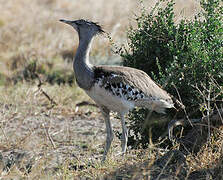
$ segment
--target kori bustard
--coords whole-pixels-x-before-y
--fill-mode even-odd
[[[120,115],[121,119],[122,132],[121,143],[122,153],[126,153],[128,133],[125,123],[124,115],[136,106],[141,107],[145,107],[153,111],[160,113],[165,113],[165,109],[174,107],[173,101],[166,91],[162,89],[144,72],[140,70],[128,67],[116,66],[95,66],[89,63],[89,54],[94,36],[104,32],[101,27],[96,23],[81,19],[73,21],[65,20],[60,20],[60,21],[70,25],[77,31],[79,38],[79,44],[73,63],[73,67],[77,83],[97,104],[99,106],[105,121],[107,135],[103,159],[105,160],[113,139],[113,135],[112,126],[110,120],[110,111],[116,112]]]

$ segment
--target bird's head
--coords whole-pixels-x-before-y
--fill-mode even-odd
[[[83,34],[84,35],[89,34],[95,36],[93,35],[104,33],[104,32],[101,26],[97,23],[81,19],[79,20],[75,20],[73,21],[61,19],[60,21],[67,24],[71,25],[78,33],[79,35]]]

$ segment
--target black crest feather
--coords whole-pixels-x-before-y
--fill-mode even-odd
[[[83,24],[83,23],[96,26],[98,29],[98,33],[104,33],[104,29],[103,31],[102,26],[100,26],[98,22],[95,22],[88,20],[81,19],[77,21],[81,24]]]

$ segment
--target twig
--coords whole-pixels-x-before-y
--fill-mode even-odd
[[[45,125],[43,124],[41,125],[44,127],[46,136],[47,136],[51,143],[54,149],[56,149],[56,146],[52,138],[49,133],[49,128],[45,127]]]
[[[207,107],[208,105],[207,109],[207,113],[208,127],[208,138],[209,140],[211,135],[210,128],[210,98],[211,90],[211,86],[210,86],[208,91],[208,95],[207,102],[208,102]]]
[[[93,103],[91,103],[87,101],[83,101],[81,102],[76,104],[76,106],[80,106],[78,107],[83,106],[92,106],[97,107],[99,106]]]
[[[3,134],[3,135],[7,141],[7,143],[10,147],[10,144],[9,139],[5,133],[4,128],[3,130],[2,126],[0,126],[1,130]]]
[[[182,105],[182,108],[186,116],[186,118],[190,123],[193,128],[192,122],[191,124],[189,117],[187,113],[184,105],[183,105],[181,97],[177,88],[175,85],[176,84],[172,84],[174,87],[177,93],[178,97],[180,101],[179,103]]]
[[[35,74],[39,82],[37,86],[38,87],[38,91],[39,91],[49,100],[52,105],[57,105],[57,103],[43,90],[41,86],[43,85],[43,84],[38,74]]]
[[[39,89],[42,94],[50,101],[52,105],[57,105],[57,103],[51,98],[50,97],[41,87]]]
[[[219,109],[215,103],[215,106],[218,112],[220,118],[222,122],[223,125],[223,119],[220,111],[219,110]]]
[[[191,86],[197,90],[198,90],[198,92],[202,95],[204,103],[205,101],[205,94],[199,89],[197,83],[195,86],[191,84]]]
[[[157,180],[159,180],[165,169],[171,160],[174,154],[173,152],[164,166],[160,173],[156,179]]]

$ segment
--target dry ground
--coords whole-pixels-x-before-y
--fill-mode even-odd
[[[125,157],[115,156],[120,150],[120,142],[116,137],[107,161],[102,165],[100,161],[103,153],[103,145],[105,138],[104,122],[96,107],[89,106],[77,107],[76,104],[84,100],[91,101],[83,93],[80,89],[76,87],[52,85],[47,84],[42,86],[42,90],[49,95],[54,100],[57,105],[53,105],[42,92],[38,90],[37,84],[33,83],[19,83],[15,86],[1,87],[0,96],[0,116],[1,120],[0,133],[0,171],[2,179],[72,179],[75,177],[78,179],[151,179],[206,179],[204,178],[221,179],[223,176],[222,156],[223,128],[215,128],[209,141],[204,143],[195,142],[199,147],[198,153],[186,152],[182,145],[175,143],[173,147],[164,149],[157,145],[151,144],[148,149],[140,150],[133,150],[129,149]],[[115,131],[120,131],[120,123],[113,114],[111,119]],[[194,136],[201,136],[202,134],[195,134],[200,129],[196,129]],[[207,133],[203,132],[204,140]]]
[[[84,100],[91,101],[75,84],[71,86],[65,85],[58,86],[45,83],[41,88],[56,102],[55,106],[37,87],[38,81],[25,82],[22,78],[15,86],[10,80],[17,77],[17,73],[23,73],[25,68],[30,62],[35,61],[46,70],[53,71],[60,70],[60,74],[72,73],[70,58],[77,46],[77,37],[72,29],[57,21],[62,18],[73,19],[84,18],[99,22],[110,35],[117,44],[126,43],[126,30],[130,23],[134,25],[134,14],[138,12],[139,2],[131,0],[96,1],[90,0],[77,1],[63,0],[16,0],[12,1],[0,0],[0,130],[0,178],[5,179],[71,179],[75,178],[90,179],[159,179],[165,178],[174,179],[189,179],[222,178],[222,145],[223,137],[222,130],[218,129],[212,134],[212,138],[195,154],[191,153],[184,155],[179,150],[179,144],[175,144],[172,149],[162,149],[155,145],[145,150],[129,150],[125,157],[115,156],[120,149],[120,141],[116,138],[113,144],[111,153],[108,160],[104,165],[99,162],[103,152],[103,145],[105,138],[104,123],[97,107],[85,106],[77,108],[76,104]],[[112,64],[121,62],[120,58],[111,52],[111,44],[104,35],[96,38],[91,55],[92,62],[99,64]],[[186,1],[178,0],[176,6],[177,20],[183,17],[192,18],[194,13],[199,9],[196,2],[191,0]],[[112,114],[112,123],[116,131],[120,130],[120,122]],[[144,1],[148,9],[156,2],[154,1]]]

